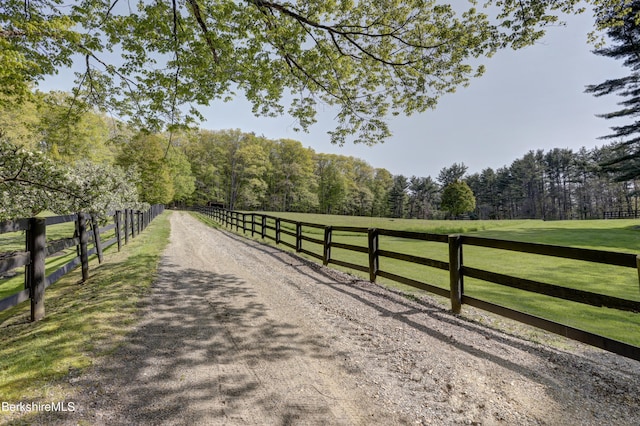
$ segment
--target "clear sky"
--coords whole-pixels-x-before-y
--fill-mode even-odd
[[[255,118],[248,103],[243,100],[216,104],[204,110],[207,120],[201,127],[214,130],[236,128],[274,139],[285,138],[295,139],[318,152],[340,154],[359,157],[375,167],[383,167],[396,174],[436,177],[440,170],[456,162],[466,164],[472,174],[490,166],[495,169],[508,165],[531,150],[561,148],[578,149],[583,146],[591,148],[605,144],[597,137],[609,134],[612,121],[594,116],[616,109],[616,96],[597,98],[583,92],[586,85],[625,75],[627,71],[619,61],[594,55],[586,41],[588,32],[593,29],[593,18],[588,14],[565,17],[568,26],[550,28],[547,37],[536,45],[516,51],[501,51],[492,58],[483,61],[487,69],[485,75],[453,94],[444,96],[435,110],[409,117],[390,120],[393,137],[383,144],[372,146],[356,145],[334,146],[325,131],[332,128],[334,113],[326,110],[319,115],[319,122],[311,128],[310,133],[294,132],[294,121],[289,117],[275,118]]]
[[[516,51],[506,50],[499,52],[492,58],[483,60],[487,70],[483,77],[472,80],[470,86],[442,97],[436,109],[417,115],[389,120],[393,136],[383,144],[371,146],[350,144],[342,147],[332,145],[326,132],[334,127],[335,110],[319,111],[317,124],[310,129],[310,133],[294,132],[294,120],[286,115],[280,118],[257,118],[252,115],[250,104],[241,98],[227,103],[220,102],[202,110],[207,120],[200,125],[207,130],[238,129],[274,139],[286,138],[295,139],[318,152],[339,154],[358,157],[375,167],[385,168],[394,174],[436,177],[442,168],[461,162],[467,165],[471,174],[487,167],[495,169],[508,165],[531,150],[561,148],[578,149],[583,146],[590,148],[606,143],[596,138],[610,133],[611,122],[595,115],[616,110],[616,96],[597,98],[583,92],[586,85],[599,83],[628,73],[620,61],[594,55],[586,41],[588,32],[593,29],[593,17],[587,14],[563,17],[568,26],[549,28],[547,36],[536,45]],[[41,85],[42,90],[71,90],[72,78],[65,78],[62,72]]]

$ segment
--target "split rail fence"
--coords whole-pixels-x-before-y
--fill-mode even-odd
[[[118,252],[123,245],[143,231],[153,219],[163,212],[165,206],[155,205],[145,211],[126,209],[109,213],[112,222],[101,228],[95,217],[84,213],[70,215],[47,217],[37,217],[0,222],[0,234],[25,231],[25,250],[0,253],[0,275],[24,266],[24,289],[0,300],[0,312],[31,299],[31,321],[37,321],[45,316],[44,300],[45,290],[79,265],[81,265],[82,283],[89,278],[89,257],[96,254],[100,264],[103,260],[103,250],[117,243]],[[46,275],[46,259],[72,247],[76,247],[76,256],[60,267]],[[47,227],[71,222],[75,224],[73,236],[47,242]],[[113,233],[113,237],[104,242],[101,237]]]
[[[492,239],[472,236],[439,234],[342,226],[329,226],[313,223],[300,222],[267,215],[232,211],[215,207],[199,207],[195,210],[230,228],[271,240],[319,260],[325,265],[336,265],[367,273],[371,282],[375,282],[378,276],[430,292],[450,299],[452,312],[460,314],[463,303],[472,306],[633,359],[640,361],[640,347],[629,344],[470,296],[464,293],[464,277],[474,278],[508,287],[598,307],[605,307],[635,313],[640,313],[640,302],[506,275],[465,266],[463,262],[463,246],[474,246],[556,257],[633,268],[637,270],[640,280],[640,256],[633,254]],[[444,288],[386,271],[380,268],[380,258],[389,258],[449,271],[449,289]],[[437,242],[448,246],[448,262],[380,249],[379,236],[386,236],[404,239]],[[332,248],[368,254],[368,265],[355,264],[334,258],[331,253]],[[367,247],[341,243],[332,241],[332,232],[346,232],[367,236],[368,243]],[[303,234],[303,228],[324,229],[324,239],[314,238]],[[307,243],[322,246],[322,255],[305,248]],[[294,238],[295,243],[283,241],[283,234]],[[290,230],[284,228],[282,224],[289,224]]]

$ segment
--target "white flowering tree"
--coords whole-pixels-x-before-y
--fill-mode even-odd
[[[29,217],[47,209],[62,214],[81,211],[102,216],[109,211],[118,208],[146,208],[139,203],[135,181],[137,173],[105,164],[96,164],[86,161],[80,162],[73,166],[66,166],[56,163],[41,152],[28,150],[14,144],[0,134],[0,221],[21,217]]]

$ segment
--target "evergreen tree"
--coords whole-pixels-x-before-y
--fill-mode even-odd
[[[640,121],[634,119],[640,114],[640,27],[638,23],[638,16],[640,12],[640,1],[633,1],[626,4],[625,13],[620,14],[620,5],[600,10],[597,22],[597,26],[607,28],[607,35],[611,40],[611,45],[595,50],[594,54],[622,60],[624,65],[632,70],[627,76],[608,80],[600,84],[588,86],[586,91],[597,96],[616,94],[625,99],[619,103],[621,109],[600,116],[606,119],[621,118],[633,119],[632,123],[625,125],[611,127],[613,133],[602,138],[620,141],[616,147],[617,155],[609,161],[603,164],[605,169],[614,173],[618,181],[626,181],[640,176]]]
[[[393,185],[389,192],[389,199],[392,217],[399,218],[404,218],[406,213],[408,196],[407,191],[409,184],[408,179],[402,175],[397,175],[393,177]]]

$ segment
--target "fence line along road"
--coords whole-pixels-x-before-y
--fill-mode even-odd
[[[50,217],[38,217],[0,222],[0,234],[25,231],[25,251],[0,253],[0,274],[25,266],[24,289],[0,300],[0,312],[31,299],[31,321],[36,321],[43,318],[45,314],[44,302],[45,290],[79,265],[81,265],[82,283],[89,278],[89,256],[96,254],[100,264],[103,260],[103,250],[115,244],[120,252],[121,247],[145,229],[153,219],[163,212],[165,206],[155,205],[144,211],[126,209],[113,212],[108,214],[112,222],[101,228],[95,217],[84,213]],[[76,256],[46,276],[46,259],[71,247],[76,247]],[[76,224],[73,236],[47,242],[47,227],[70,222]],[[113,237],[106,241],[102,241],[102,237],[113,233]],[[93,247],[89,248],[90,243]]]
[[[592,306],[609,308],[637,314],[640,310],[640,302],[506,275],[465,266],[463,262],[463,246],[474,246],[542,255],[612,265],[637,269],[640,280],[640,256],[633,254],[510,241],[461,235],[450,235],[343,226],[328,226],[320,224],[295,221],[268,215],[232,211],[217,207],[197,207],[193,209],[232,229],[270,240],[317,259],[325,265],[336,265],[368,273],[371,282],[375,282],[378,276],[430,292],[450,299],[452,313],[460,313],[463,303],[633,359],[640,361],[640,347],[586,331],[470,296],[464,293],[464,277],[473,278],[517,289]],[[381,257],[394,259],[449,271],[449,289],[444,288],[379,269],[379,261]],[[382,235],[405,239],[439,242],[448,245],[448,262],[380,249],[379,239]],[[361,265],[334,258],[331,252],[332,247],[368,254],[368,265]],[[332,242],[333,233],[338,231],[367,235],[368,247]],[[302,234],[305,227],[325,230],[323,239],[309,237]],[[320,245],[322,249],[322,255],[304,248],[303,242]],[[294,243],[283,240],[282,235],[294,237]],[[292,230],[284,229],[282,224],[289,224]]]

